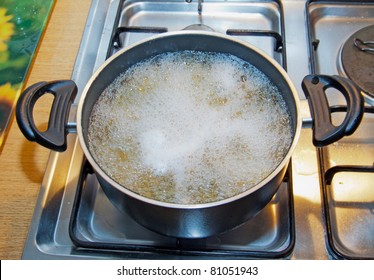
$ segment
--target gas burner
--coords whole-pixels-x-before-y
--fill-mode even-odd
[[[365,95],[366,100],[370,103],[374,103],[374,53],[371,49],[370,44],[366,43],[373,41],[374,35],[374,24],[361,29],[356,32],[349,37],[342,46],[338,60],[338,67],[341,72],[357,84],[361,88]]]
[[[191,25],[190,25],[184,28],[183,30],[195,30],[210,31],[214,31],[214,29],[204,24],[193,24]]]

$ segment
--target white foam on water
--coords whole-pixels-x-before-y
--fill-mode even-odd
[[[96,161],[105,172],[123,186],[143,196],[166,202],[195,204],[216,201],[236,195],[256,185],[273,171],[286,155],[292,141],[291,119],[282,96],[277,89],[263,73],[248,63],[229,54],[184,51],[160,55],[135,65],[120,76],[103,92],[92,110],[88,132],[88,147]]]

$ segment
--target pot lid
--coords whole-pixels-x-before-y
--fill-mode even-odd
[[[369,26],[359,30],[350,36],[348,40],[345,41],[341,51],[341,65],[345,74],[360,87],[362,91],[370,97],[374,99],[374,25]]]

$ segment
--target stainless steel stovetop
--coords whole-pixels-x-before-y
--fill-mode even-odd
[[[106,259],[110,258],[137,259],[258,258],[321,259],[338,258],[374,258],[374,190],[373,186],[374,138],[374,119],[372,115],[372,100],[367,98],[367,112],[359,129],[354,135],[322,149],[316,149],[312,144],[310,113],[300,84],[303,77],[309,73],[340,74],[337,61],[341,47],[350,35],[364,27],[374,25],[374,1],[319,1],[289,0],[277,1],[221,0],[200,2],[193,0],[189,3],[182,0],[131,1],[109,0],[93,0],[72,78],[77,84],[80,91],[77,98],[94,71],[104,62],[107,56],[128,45],[159,32],[180,30],[192,24],[205,24],[218,32],[231,34],[262,49],[286,68],[299,93],[304,124],[304,128],[284,182],[271,202],[255,217],[242,226],[227,233],[205,239],[191,240],[179,239],[162,236],[145,229],[114,208],[104,194],[86,162],[75,134],[69,135],[68,151],[61,153],[51,153],[23,254],[23,259]],[[341,99],[331,94],[330,103],[340,105]],[[347,171],[347,165],[364,166]],[[75,121],[74,111],[70,117]],[[337,122],[342,114],[337,113]]]

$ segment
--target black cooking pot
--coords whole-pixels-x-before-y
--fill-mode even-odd
[[[159,35],[136,44],[122,50],[107,60],[88,82],[79,100],[76,126],[80,143],[85,155],[92,166],[104,191],[113,204],[133,217],[137,222],[154,231],[170,236],[185,238],[200,238],[218,234],[236,227],[256,215],[271,199],[280,185],[299,137],[302,122],[299,112],[299,101],[297,93],[288,75],[276,62],[261,51],[246,43],[218,33],[201,31],[182,31]],[[260,70],[278,87],[288,107],[292,121],[293,140],[287,153],[275,170],[259,183],[250,189],[232,197],[218,201],[202,204],[175,204],[153,200],[134,193],[118,183],[105,173],[92,156],[87,146],[87,129],[92,108],[103,90],[117,77],[131,66],[140,61],[159,54],[187,50],[229,53],[250,63]],[[326,145],[354,132],[361,120],[363,113],[363,100],[359,90],[349,80],[336,76],[321,76],[306,76],[301,84],[309,101],[314,122],[313,133],[313,143],[318,146]],[[62,151],[66,149],[67,124],[70,106],[78,90],[73,81],[40,82],[25,90],[18,101],[16,115],[19,126],[26,138],[56,151]],[[45,93],[52,93],[55,97],[50,116],[48,129],[42,133],[36,128],[33,118],[33,108],[36,101]],[[337,89],[345,96],[347,103],[347,115],[339,126],[333,126],[325,91],[330,87]]]

